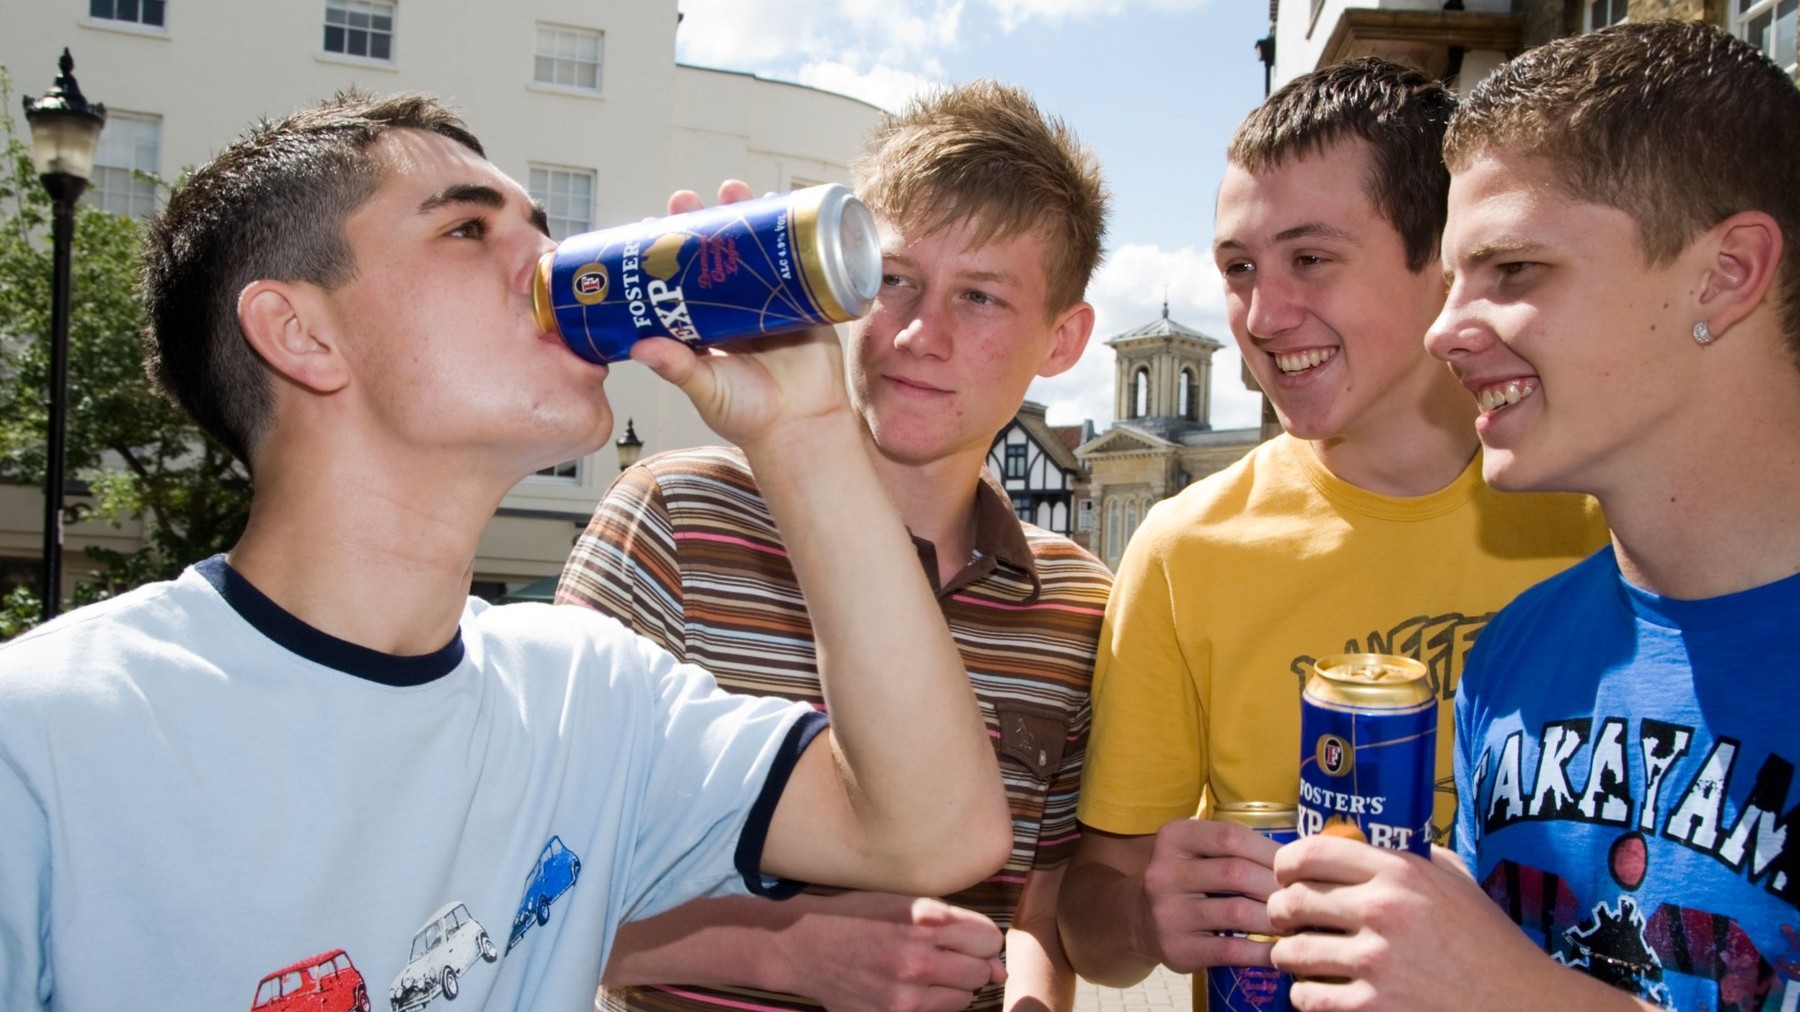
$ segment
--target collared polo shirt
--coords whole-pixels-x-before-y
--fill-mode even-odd
[[[625,471],[603,499],[565,569],[556,599],[611,613],[681,658],[704,666],[729,690],[779,696],[823,706],[812,628],[803,597],[776,525],[740,452],[730,448],[705,448],[658,455]],[[1074,810],[1090,719],[1088,686],[1111,577],[1103,565],[1065,538],[1018,521],[1004,492],[985,479],[977,490],[975,550],[960,571],[940,587],[934,545],[915,536],[915,546],[963,659],[998,759],[1014,822],[1014,851],[998,873],[945,901],[986,914],[1004,931],[1009,927],[1029,871],[1066,864],[1078,836]],[[794,996],[674,984],[606,993],[607,1006],[620,1009],[811,1008],[815,1004]],[[999,1008],[1004,988],[992,984],[978,994],[972,1009]]]

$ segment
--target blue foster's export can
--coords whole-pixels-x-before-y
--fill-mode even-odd
[[[1320,658],[1304,684],[1302,699],[1298,834],[1309,837],[1334,824],[1352,824],[1369,844],[1430,856],[1438,703],[1425,679],[1426,667],[1416,659],[1382,654],[1343,654]]]
[[[1269,967],[1212,966],[1206,969],[1207,1008],[1212,1012],[1292,1012],[1289,995],[1292,979],[1289,975]],[[1233,822],[1249,827],[1280,843],[1292,842],[1297,836],[1297,811],[1295,806],[1266,802],[1242,802],[1222,805],[1212,814],[1215,820]]]
[[[852,320],[865,314],[880,290],[881,256],[874,221],[867,208],[842,185],[828,184],[569,237],[540,261],[535,278],[534,309],[540,328],[560,334],[573,351],[596,364],[624,360],[637,339],[656,336],[672,337],[694,346]]]

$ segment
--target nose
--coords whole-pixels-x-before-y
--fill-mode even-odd
[[[1251,337],[1259,339],[1272,338],[1298,326],[1306,313],[1291,286],[1270,274],[1259,274],[1246,297],[1244,327]]]
[[[1440,312],[1427,330],[1424,338],[1426,350],[1434,357],[1445,362],[1451,362],[1462,356],[1479,352],[1493,341],[1493,334],[1474,310],[1474,302],[1464,293],[1461,284],[1452,284]]]
[[[948,357],[951,345],[948,324],[948,313],[937,310],[926,300],[920,300],[913,308],[910,319],[895,332],[893,340],[894,347],[914,356],[943,359]]]

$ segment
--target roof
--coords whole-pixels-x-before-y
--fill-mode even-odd
[[[1198,331],[1172,320],[1169,315],[1168,305],[1165,299],[1161,318],[1110,338],[1106,341],[1107,345],[1147,338],[1183,338],[1200,342],[1218,351],[1225,347],[1223,343]]]
[[[1045,451],[1057,465],[1066,471],[1078,472],[1082,470],[1082,463],[1073,452],[1073,446],[1057,429],[1072,428],[1067,426],[1053,427],[1045,423],[1045,406],[1031,401],[1025,401],[1015,416],[1014,422],[1025,430],[1029,437]],[[1080,426],[1074,426],[1078,438],[1080,433]]]

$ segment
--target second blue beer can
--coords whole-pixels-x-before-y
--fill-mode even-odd
[[[866,207],[841,185],[828,184],[569,237],[539,262],[534,285],[534,309],[540,328],[560,334],[571,350],[596,364],[624,360],[637,340],[654,336],[671,337],[695,346],[851,320],[866,314],[880,288],[881,256],[874,220]]]
[[[1293,978],[1271,967],[1212,966],[1205,973],[1208,1008],[1211,1012],[1291,1012],[1289,993]],[[1255,830],[1279,843],[1289,843],[1297,838],[1297,812],[1295,806],[1266,802],[1242,802],[1220,805],[1213,815],[1215,820],[1234,822]]]

